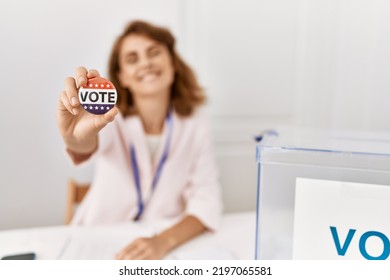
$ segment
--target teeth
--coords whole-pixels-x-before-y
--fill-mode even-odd
[[[149,73],[147,74],[142,77],[141,76],[141,81],[145,81],[146,82],[155,80],[157,77],[158,76],[154,73]]]

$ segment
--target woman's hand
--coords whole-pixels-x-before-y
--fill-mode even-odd
[[[154,259],[161,259],[169,252],[178,246],[203,233],[207,228],[195,217],[189,214],[176,224],[151,238],[138,238],[116,255],[116,259],[122,260],[133,259],[137,260]]]
[[[155,236],[150,238],[138,238],[116,255],[116,259],[121,260],[151,260],[162,259],[168,252],[167,246],[159,236]]]
[[[82,108],[81,108],[78,97],[78,88],[86,85],[87,79],[100,76],[97,70],[88,70],[84,67],[79,67],[76,71],[76,78],[70,77],[66,78],[64,90],[61,92],[58,104],[57,115],[57,123],[61,134],[68,148],[76,153],[85,154],[93,152],[97,146],[97,135],[100,130],[109,123],[113,121],[118,111],[115,107],[103,115],[94,115],[87,112]]]

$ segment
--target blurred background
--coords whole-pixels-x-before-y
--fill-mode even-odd
[[[1,85],[0,190],[0,229],[55,225],[64,224],[67,179],[72,177],[79,181],[89,182],[93,173],[93,165],[88,165],[75,169],[66,157],[63,144],[56,126],[55,115],[58,97],[65,77],[74,75],[75,68],[81,65],[97,69],[106,77],[108,56],[114,40],[130,20],[143,19],[170,28],[176,37],[178,50],[195,70],[209,97],[207,109],[211,117],[218,164],[220,171],[226,213],[256,210],[256,168],[254,135],[267,128],[284,125],[352,130],[390,131],[390,78],[390,2],[385,0],[115,0],[108,1],[90,0],[33,1],[0,0],[0,81]]]

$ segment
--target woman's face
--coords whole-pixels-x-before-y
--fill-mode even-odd
[[[166,46],[143,35],[131,34],[124,38],[122,44],[119,54],[119,64],[120,68],[119,77],[122,86],[129,89],[133,94],[141,96],[152,96],[158,94],[169,94],[174,78],[174,70],[171,57],[167,47]]]

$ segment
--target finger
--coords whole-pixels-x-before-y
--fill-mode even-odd
[[[116,258],[119,260],[126,260],[133,259],[136,255],[140,254],[138,253],[140,252],[138,248],[132,248],[134,249],[126,250],[122,251]]]
[[[125,253],[125,254],[121,256],[122,257],[118,259],[120,260],[132,260],[133,258],[131,253]]]
[[[129,259],[133,260],[138,258],[141,255],[143,255],[144,250],[143,250],[139,248],[135,248],[134,250],[130,251],[129,251],[124,255],[123,259],[128,259],[129,261]]]
[[[152,250],[148,249],[141,251],[136,255],[134,255],[132,259],[135,260],[149,260],[154,259],[152,255]]]
[[[147,247],[146,245],[147,245],[142,238],[138,239],[137,239],[130,244],[119,253],[116,257],[118,259],[132,259],[136,256],[141,252],[148,248]]]
[[[144,238],[139,240],[137,240],[136,245],[133,249],[132,251],[128,250],[128,255],[130,255],[130,258],[134,260],[138,259],[138,260],[146,258],[147,254],[151,256],[152,251],[150,247],[148,242],[145,242]]]
[[[125,256],[129,254],[129,252],[133,251],[136,245],[133,244],[135,243],[132,243],[126,247],[120,251],[120,252],[116,254],[116,259],[120,260],[121,259],[125,259]]]
[[[67,110],[68,111],[72,114],[75,115],[77,115],[78,111],[78,108],[74,108],[69,102],[68,98],[65,91],[62,91],[60,95],[59,104],[59,109],[63,111]]]
[[[96,129],[99,131],[106,126],[106,125],[114,120],[119,111],[118,110],[115,106],[114,108],[110,110],[103,115],[97,116],[96,117],[94,120],[94,124]]]
[[[94,69],[92,69],[88,71],[87,76],[88,79],[93,78],[101,76],[100,75],[98,71]]]
[[[76,107],[79,105],[79,101],[77,95],[78,95],[76,86],[75,79],[71,77],[67,77],[65,80],[64,85],[65,83],[65,89],[66,95],[68,99],[71,106]]]
[[[77,83],[79,87],[85,86],[87,83],[87,76],[88,70],[84,67],[81,66],[76,69],[76,77]]]

